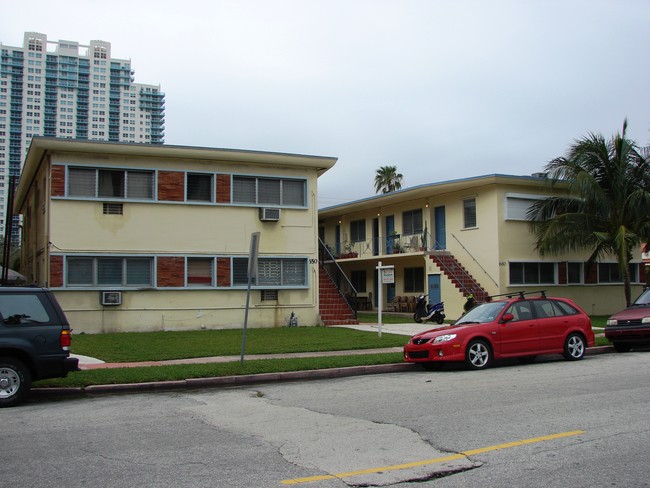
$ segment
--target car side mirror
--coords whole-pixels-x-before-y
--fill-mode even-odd
[[[506,323],[513,320],[514,319],[514,315],[511,313],[507,313],[503,315],[500,322],[502,323]]]

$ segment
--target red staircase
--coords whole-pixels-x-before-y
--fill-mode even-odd
[[[328,274],[320,266],[319,273],[319,311],[323,325],[327,326],[338,325],[354,325],[359,323],[355,317],[355,313],[340,292]]]
[[[450,252],[446,251],[436,251],[429,255],[443,272],[465,296],[472,294],[477,302],[480,303],[487,301],[488,293],[472,276]]]

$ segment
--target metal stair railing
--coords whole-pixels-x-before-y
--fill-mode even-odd
[[[323,242],[319,237],[319,264],[334,284],[338,292],[348,305],[353,313],[355,320],[357,317],[357,291],[339,265],[328,247]],[[342,288],[344,283],[350,291],[343,294]]]

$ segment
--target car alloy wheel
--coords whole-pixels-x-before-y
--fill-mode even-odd
[[[24,365],[19,361],[9,358],[0,358],[0,407],[13,406],[22,401],[30,386],[30,377]]]
[[[568,336],[565,343],[564,352],[564,357],[568,360],[579,360],[583,358],[585,353],[585,342],[583,337],[577,333],[573,333]]]
[[[472,369],[483,369],[489,366],[491,359],[491,351],[488,345],[483,340],[476,340],[469,343],[466,353],[466,365]]]

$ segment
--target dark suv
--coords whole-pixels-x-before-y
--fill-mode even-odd
[[[650,289],[646,289],[635,301],[631,306],[613,315],[608,319],[605,330],[605,336],[613,345],[618,352],[626,352],[635,347],[644,346],[650,346]]]
[[[0,407],[13,406],[24,400],[33,380],[37,380],[56,377],[65,377],[68,372],[78,370],[78,359],[70,357],[71,331],[66,317],[51,291],[41,288],[0,287]]]

